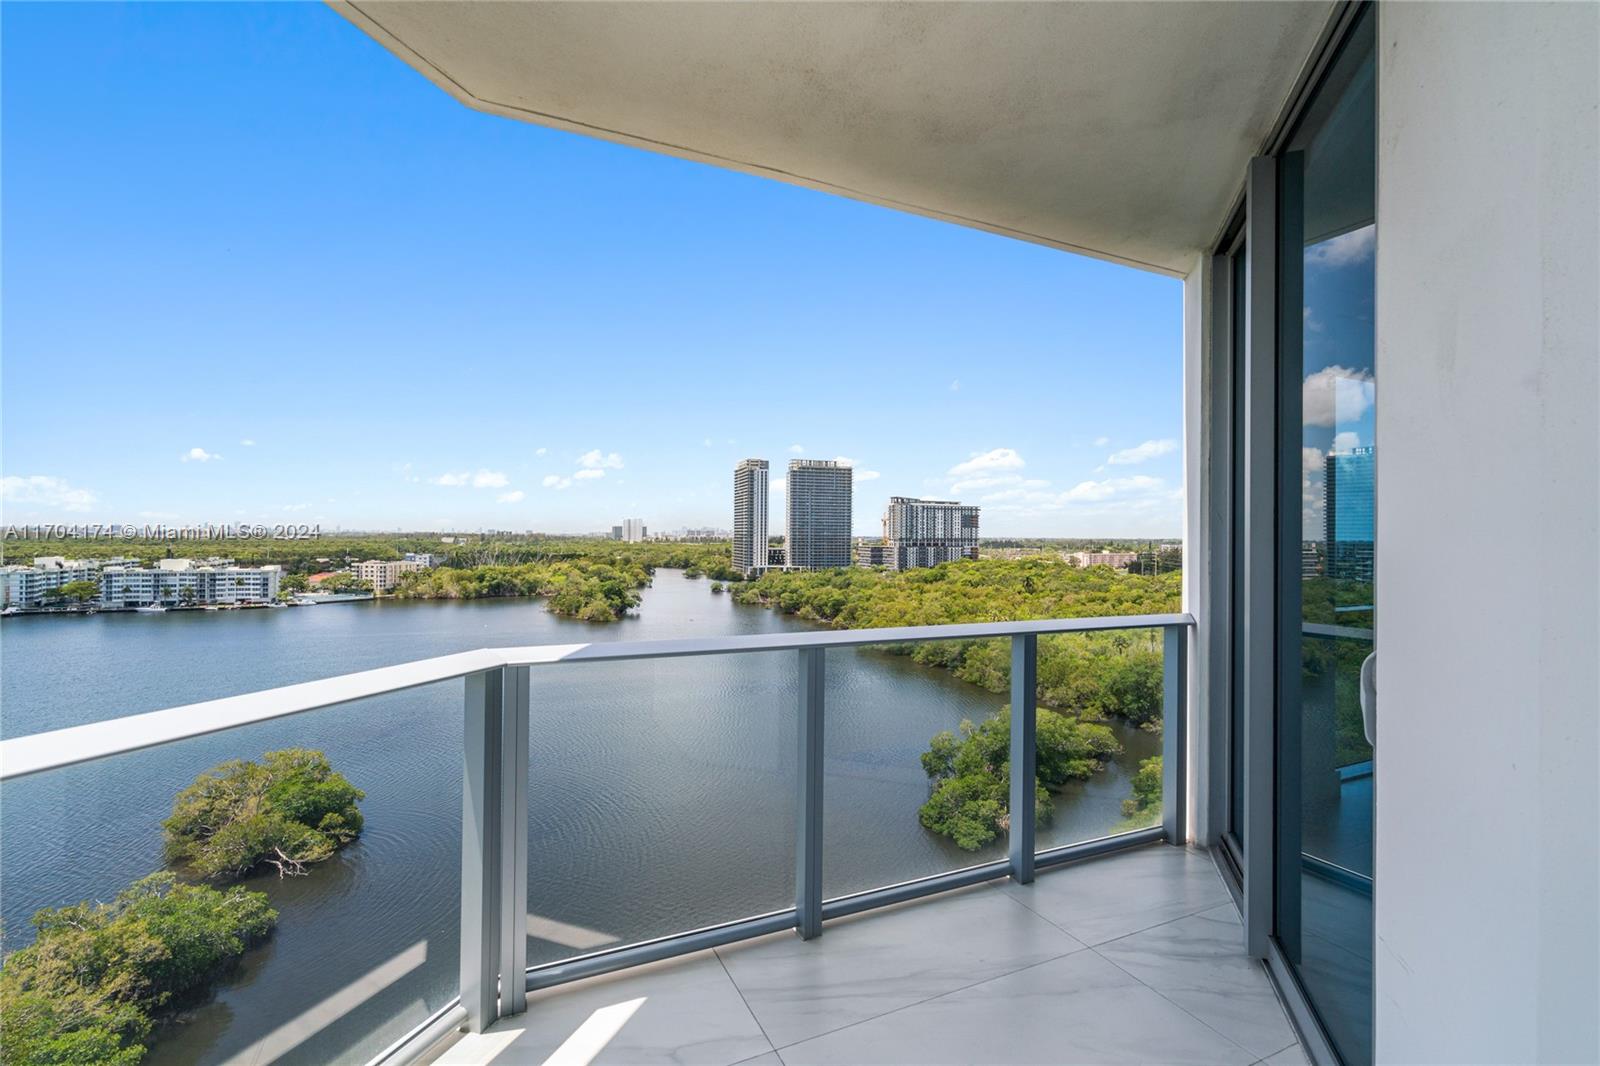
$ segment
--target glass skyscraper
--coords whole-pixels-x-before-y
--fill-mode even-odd
[[[1344,452],[1330,452],[1325,459],[1325,508],[1326,569],[1330,578],[1371,582],[1373,575],[1375,454],[1372,446]]]

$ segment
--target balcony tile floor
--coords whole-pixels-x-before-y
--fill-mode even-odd
[[[997,882],[830,922],[815,942],[779,934],[535,993],[526,1014],[459,1040],[436,1061],[453,1064],[597,1063],[780,1066],[846,1063],[1178,1063],[1288,1066],[1306,1061],[1262,966],[1243,955],[1238,917],[1210,858],[1200,852],[1157,845],[1041,873],[1031,886]]]

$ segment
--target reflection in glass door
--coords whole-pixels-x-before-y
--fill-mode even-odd
[[[1245,529],[1247,520],[1244,477],[1245,447],[1245,386],[1246,364],[1245,296],[1248,279],[1246,242],[1242,232],[1228,258],[1230,306],[1228,396],[1230,529],[1236,532],[1229,539],[1229,639],[1227,820],[1222,842],[1231,850],[1234,863],[1242,869],[1246,835],[1245,824],[1246,707],[1244,654],[1245,642]]]
[[[1373,722],[1375,697],[1363,701],[1363,681],[1373,678],[1374,488],[1378,453],[1374,422],[1375,80],[1371,8],[1355,24],[1278,159],[1278,571],[1277,750],[1274,935],[1342,1060],[1351,1064],[1371,1061]]]

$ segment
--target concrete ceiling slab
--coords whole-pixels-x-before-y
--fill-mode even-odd
[[[329,0],[343,15],[463,103],[487,112],[694,159],[1170,274],[1184,274],[1215,236],[1239,187],[1247,158],[1262,146],[1332,12],[1332,2],[750,3],[583,0]]]

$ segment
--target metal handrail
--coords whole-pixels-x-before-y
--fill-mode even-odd
[[[1148,615],[882,628],[663,640],[524,646],[470,651],[91,723],[0,741],[0,782],[59,768],[501,668],[566,663],[616,661],[815,648],[825,648],[1189,625],[1194,621],[1189,614]]]
[[[1344,626],[1332,624],[1305,622],[1301,626],[1302,634],[1306,636],[1326,639],[1363,641],[1369,643],[1374,641],[1374,630],[1370,628]]]

